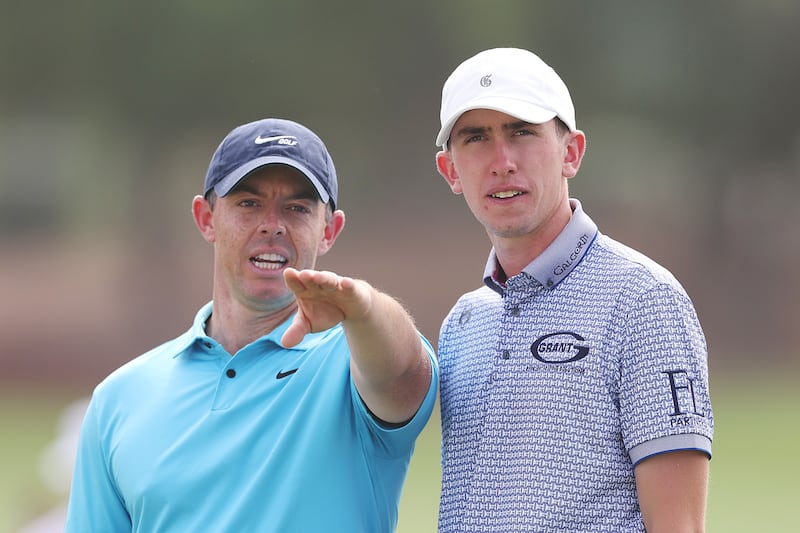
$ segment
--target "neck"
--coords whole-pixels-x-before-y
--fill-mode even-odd
[[[544,226],[536,230],[523,235],[511,237],[504,237],[496,235],[489,235],[498,261],[507,279],[520,273],[524,268],[541,255],[565,228],[571,219],[572,211],[570,205],[566,203],[566,209],[562,209]]]
[[[221,344],[229,354],[235,355],[240,349],[272,331],[281,324],[297,310],[296,302],[292,301],[290,305],[276,311],[259,311],[237,303],[233,304],[214,299],[212,313],[206,323],[206,334]]]

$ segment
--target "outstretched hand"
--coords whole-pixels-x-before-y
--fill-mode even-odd
[[[287,268],[284,273],[284,278],[288,288],[294,292],[298,306],[298,311],[292,323],[282,337],[281,341],[284,346],[291,347],[300,343],[306,334],[325,330],[345,320],[358,319],[365,316],[370,309],[372,296],[368,284],[327,271],[305,270],[299,271],[293,268]]]

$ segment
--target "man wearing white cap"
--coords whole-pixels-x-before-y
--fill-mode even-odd
[[[577,200],[569,197],[567,181],[578,173],[586,146],[586,135],[576,127],[574,108],[567,88],[556,72],[530,51],[502,47],[479,53],[460,64],[444,83],[436,166],[455,194],[462,194],[470,210],[484,227],[492,245],[480,288],[461,296],[442,324],[439,345],[443,477],[439,521],[439,532],[582,532],[703,531],[713,428],[705,340],[692,303],[679,282],[663,267],[602,233]]]
[[[338,184],[334,164],[322,140],[304,126],[284,119],[265,119],[238,126],[225,137],[213,156],[205,180],[204,194],[194,197],[192,210],[199,232],[214,248],[213,300],[199,310],[189,331],[118,368],[95,389],[82,426],[66,526],[66,533],[312,532],[392,532],[396,527],[399,498],[416,438],[428,420],[436,399],[438,372],[432,349],[399,303],[363,281],[315,270],[316,260],[330,249],[344,226],[344,214],[338,207]]]

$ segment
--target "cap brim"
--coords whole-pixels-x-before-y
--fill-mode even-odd
[[[283,164],[294,168],[304,175],[311,183],[314,187],[322,202],[327,204],[330,200],[330,196],[321,183],[311,170],[294,160],[289,158],[276,156],[267,156],[252,160],[237,168],[222,179],[214,186],[214,190],[217,195],[221,197],[225,196],[244,178],[251,173],[259,168],[272,164]]]
[[[487,109],[502,112],[524,121],[536,124],[544,123],[556,117],[557,113],[552,110],[523,101],[510,99],[506,97],[502,98],[493,97],[475,100],[457,110],[450,117],[442,126],[436,138],[436,145],[442,148],[446,145],[451,135],[452,128],[463,113],[476,109]]]

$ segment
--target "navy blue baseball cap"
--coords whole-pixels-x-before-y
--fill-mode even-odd
[[[270,164],[283,164],[294,168],[300,172],[311,182],[323,203],[330,202],[335,209],[337,203],[338,187],[336,172],[333,161],[323,141],[311,130],[293,121],[275,118],[268,118],[238,126],[224,138],[213,155],[205,179],[204,196],[213,188],[216,194],[221,197],[225,196],[244,178],[253,171]]]

